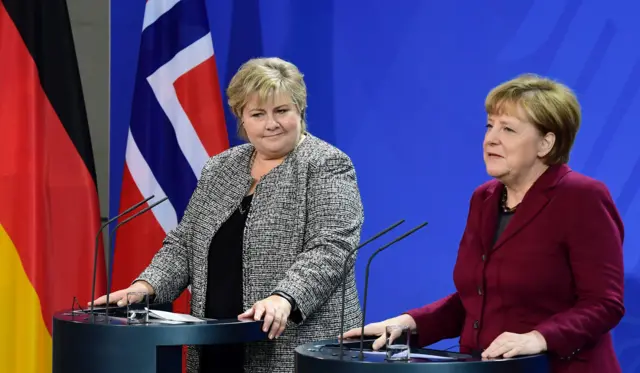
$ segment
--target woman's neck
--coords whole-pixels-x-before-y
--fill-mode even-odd
[[[283,155],[267,155],[260,152],[256,149],[252,155],[253,158],[251,164],[251,175],[254,180],[258,180],[268,173],[273,169],[282,163],[291,152],[290,151]],[[299,146],[306,137],[306,135],[302,134],[299,139],[294,150]]]
[[[506,182],[504,183],[507,193],[507,199],[506,203],[507,207],[512,208],[521,203],[529,189],[530,189],[539,177],[548,169],[548,165],[540,163],[539,165],[535,165],[525,176],[512,182]]]

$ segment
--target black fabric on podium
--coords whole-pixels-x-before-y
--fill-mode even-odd
[[[212,240],[209,251],[208,262],[208,272],[207,295],[205,310],[205,317],[219,319],[235,318],[243,312],[243,283],[242,263],[243,235],[247,215],[252,198],[252,194],[244,198],[242,202],[242,209],[237,209],[226,222],[222,224]],[[228,345],[217,345],[203,346],[200,364],[200,373],[242,373],[244,360],[244,344],[232,344]]]

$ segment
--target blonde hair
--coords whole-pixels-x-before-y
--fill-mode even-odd
[[[226,91],[229,105],[238,122],[238,135],[246,140],[247,136],[242,124],[242,114],[250,95],[257,93],[260,103],[277,93],[284,93],[289,94],[301,117],[302,134],[306,132],[305,114],[307,106],[307,93],[303,75],[294,64],[278,58],[256,58],[245,62],[231,80]]]
[[[486,98],[485,109],[488,115],[499,115],[506,114],[518,117],[518,108],[522,109],[526,117],[520,119],[532,123],[543,135],[550,132],[556,135],[554,147],[544,159],[545,163],[549,165],[567,163],[569,159],[569,154],[580,126],[581,118],[581,109],[578,101],[572,90],[566,86],[551,79],[532,74],[524,74],[501,84],[491,90]]]

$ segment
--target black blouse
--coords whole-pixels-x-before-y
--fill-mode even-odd
[[[243,283],[242,262],[243,236],[247,215],[252,199],[252,194],[244,198],[241,205],[219,229],[213,238],[209,249],[208,266],[207,298],[205,308],[205,317],[217,319],[234,319],[243,312]],[[231,345],[221,345],[203,346],[200,363],[200,373],[242,373],[244,360],[244,344],[235,344]]]

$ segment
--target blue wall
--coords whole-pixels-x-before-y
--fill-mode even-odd
[[[481,151],[485,120],[483,105],[485,94],[495,85],[526,71],[555,77],[575,88],[583,106],[584,121],[569,164],[575,169],[604,181],[610,188],[626,223],[625,260],[627,280],[626,295],[627,315],[614,333],[616,348],[626,373],[640,372],[640,358],[633,350],[640,345],[640,194],[640,127],[637,122],[640,117],[640,21],[640,3],[634,0],[611,2],[602,0],[444,1],[405,0],[400,2],[361,0],[342,1],[334,0],[300,1],[296,0],[212,0],[207,2],[220,80],[224,86],[241,63],[252,56],[277,56],[293,61],[304,72],[309,89],[309,130],[347,152],[356,164],[366,215],[364,238],[401,218],[407,219],[405,230],[425,220],[431,222],[426,229],[380,255],[372,266],[368,321],[376,321],[434,300],[453,291],[452,269],[472,190],[486,179]],[[111,152],[111,213],[116,212],[144,1],[112,0]],[[364,248],[357,265],[360,290],[366,258],[376,247]],[[402,283],[387,283],[385,276],[392,269]],[[235,133],[235,124],[228,115],[229,133]],[[448,348],[456,341],[444,341],[436,346]]]

